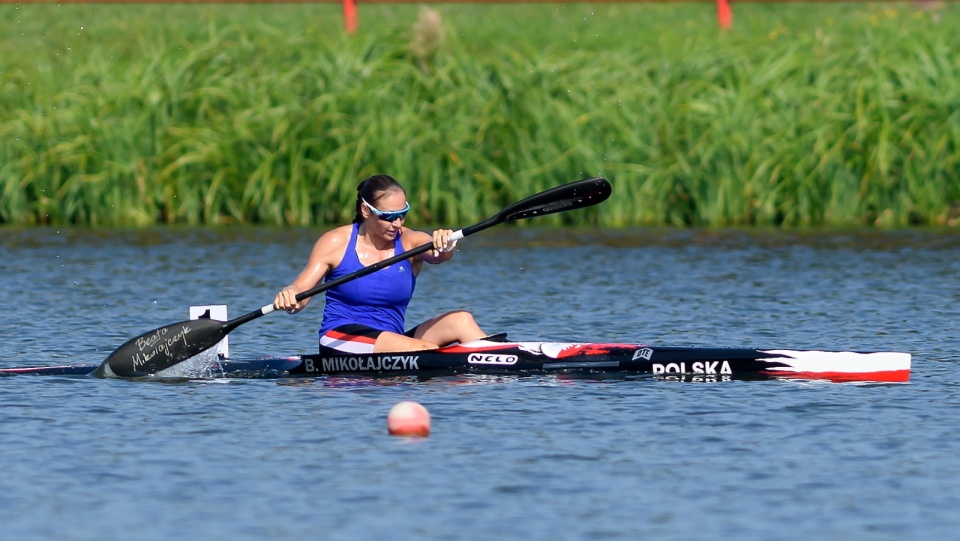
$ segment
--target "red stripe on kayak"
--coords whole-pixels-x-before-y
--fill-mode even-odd
[[[0,374],[5,373],[17,374],[24,373],[31,373],[67,369],[75,369],[76,366],[80,366],[82,365],[55,365],[53,366],[23,367],[21,368],[6,368],[0,369]],[[93,366],[91,370],[95,369],[97,366]],[[81,367],[86,369],[86,365]]]
[[[879,382],[909,382],[910,370],[898,370],[866,372],[802,372],[769,370],[763,372],[766,374],[781,377],[786,377],[798,379],[824,379],[836,382],[870,381]]]
[[[517,347],[517,343],[497,343],[496,345],[486,346],[470,346],[470,347],[457,344],[443,347],[437,350],[438,352],[447,353],[468,353],[492,351],[501,351],[512,350]]]
[[[621,344],[589,343],[585,344],[574,344],[560,351],[557,358],[562,359],[577,356],[584,355],[588,356],[593,355],[603,355],[608,354],[617,349],[637,349],[632,347],[627,348]]]

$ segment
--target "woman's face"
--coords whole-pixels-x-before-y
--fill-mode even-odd
[[[383,213],[400,212],[408,208],[405,193],[401,190],[393,190],[384,193],[375,201],[368,202],[374,209],[362,205],[362,210],[366,227],[375,234],[389,240],[395,239],[403,227],[405,216],[398,217],[391,221],[379,216],[375,210]]]

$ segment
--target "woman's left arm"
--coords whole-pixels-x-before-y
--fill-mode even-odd
[[[431,264],[439,264],[448,261],[453,257],[456,241],[451,241],[449,237],[453,234],[453,230],[447,229],[437,229],[431,234],[419,231],[410,231],[410,239],[412,245],[407,250],[429,242],[433,244],[433,249],[417,256],[422,261]]]

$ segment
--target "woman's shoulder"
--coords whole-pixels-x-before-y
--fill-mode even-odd
[[[319,240],[340,240],[344,239],[349,240],[356,224],[349,224],[337,227],[326,232],[322,235]]]
[[[328,231],[322,234],[315,243],[315,251],[327,251],[342,252],[350,240],[353,229],[353,224],[348,224]]]

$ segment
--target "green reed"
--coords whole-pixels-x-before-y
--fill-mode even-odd
[[[940,23],[909,5],[807,6],[737,5],[734,31],[719,32],[708,5],[619,5],[433,6],[439,16],[422,16],[415,7],[379,5],[361,8],[361,32],[344,35],[337,6],[0,6],[0,223],[111,224],[222,223],[314,224],[350,220],[359,180],[378,171],[394,175],[406,186],[415,222],[466,226],[531,193],[579,178],[601,174],[614,182],[614,197],[599,208],[545,219],[549,223],[717,225],[862,225],[957,224],[960,211],[960,61],[960,40],[951,29],[960,11],[942,7]]]

